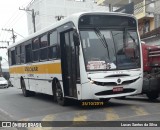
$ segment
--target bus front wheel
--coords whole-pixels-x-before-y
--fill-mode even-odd
[[[63,93],[62,88],[59,82],[57,81],[55,85],[55,96],[58,103],[59,104],[63,106],[67,105],[67,100],[64,96]]]
[[[102,98],[99,100],[105,103],[110,102],[108,101],[112,98]]]

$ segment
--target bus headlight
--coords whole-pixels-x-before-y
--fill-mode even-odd
[[[90,83],[94,84],[94,82],[95,81],[91,80],[90,76],[88,79],[90,80]]]
[[[90,83],[94,84],[94,81],[92,80],[90,80]]]

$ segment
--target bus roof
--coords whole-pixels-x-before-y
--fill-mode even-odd
[[[14,44],[11,45],[7,48],[9,49],[18,45],[35,37],[40,35],[44,33],[60,26],[68,22],[71,22],[72,21],[75,25],[76,26],[78,27],[78,21],[79,17],[83,16],[81,15],[92,14],[101,14],[112,15],[116,15],[125,16],[132,17],[136,19],[133,15],[123,13],[117,12],[113,12],[97,11],[94,11],[90,12],[82,12],[73,14],[61,20],[56,22],[49,26],[41,30],[34,33],[19,41]]]

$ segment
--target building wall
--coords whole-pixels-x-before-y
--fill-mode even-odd
[[[151,31],[160,27],[160,1],[158,0],[159,1],[155,1],[154,6],[154,17],[153,22],[152,20],[150,24],[152,29],[151,30]],[[147,37],[143,39],[142,40],[146,42],[148,44],[152,45],[156,45],[160,46],[160,38],[159,34],[154,34],[154,35],[151,33],[152,34]]]
[[[145,6],[144,6],[146,2],[145,0],[141,1],[141,2],[134,5],[134,15],[137,19],[141,19],[141,18],[145,17],[146,13]]]
[[[150,19],[150,31],[151,31],[155,29],[155,19]]]
[[[155,29],[155,25],[154,18],[141,18],[143,19],[138,20],[138,27],[140,35],[142,35],[146,33]]]
[[[108,11],[108,8],[104,6],[99,6],[95,3],[93,2],[94,0],[58,0],[35,0],[30,4],[28,6],[29,9],[34,9],[34,10],[36,14],[35,23],[36,21],[36,31],[40,30],[52,24],[57,21],[56,16],[61,16],[66,17],[72,14],[77,12],[88,11]],[[28,30],[29,34],[33,33],[33,26],[31,12],[28,13],[31,13],[27,15],[28,19]]]
[[[155,28],[156,28],[160,27],[160,1],[159,0],[155,2],[155,8],[154,13],[155,15],[154,14],[155,18]]]

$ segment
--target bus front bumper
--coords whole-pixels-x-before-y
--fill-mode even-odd
[[[105,85],[107,86],[105,86],[94,84],[94,82],[89,82],[85,84],[82,88],[82,100],[85,99],[93,99],[98,100],[104,98],[102,99],[109,98],[120,97],[125,96],[134,95],[142,93],[142,78],[140,78],[133,83],[125,85],[121,85],[109,86]],[[88,93],[85,92],[88,91]]]

